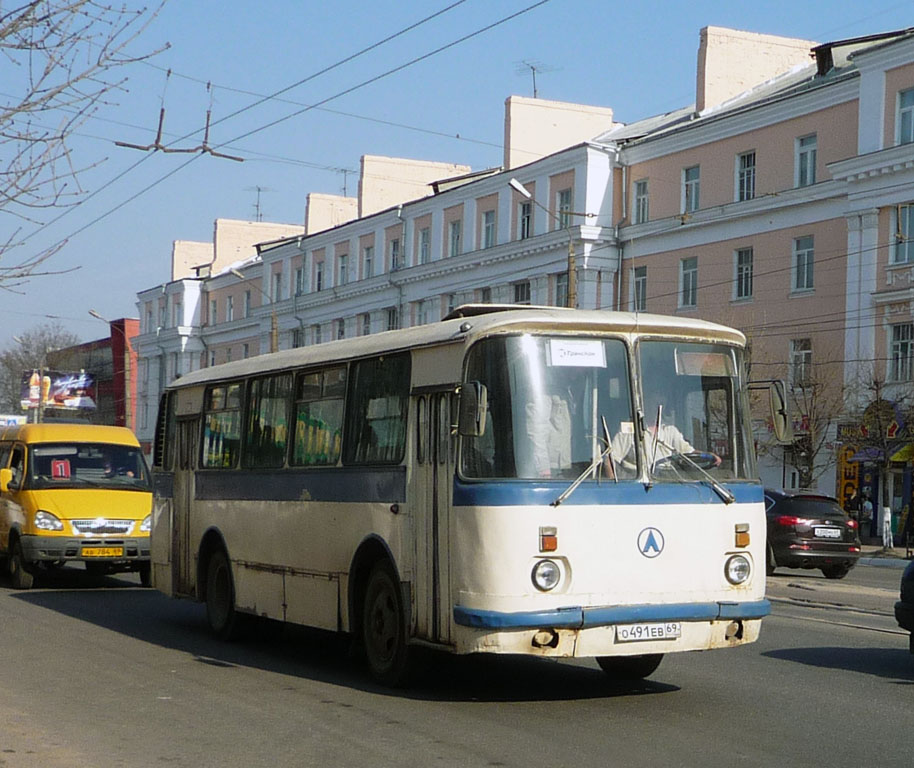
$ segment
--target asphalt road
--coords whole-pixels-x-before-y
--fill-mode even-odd
[[[349,657],[345,642],[323,633],[268,626],[243,644],[224,644],[209,637],[201,605],[168,599],[126,577],[107,579],[101,589],[80,571],[66,571],[55,582],[28,592],[15,592],[0,582],[0,767],[113,766],[549,766],[741,765],[911,766],[911,725],[914,721],[914,659],[891,614],[901,570],[859,566],[843,582],[826,581],[816,572],[780,571],[768,581],[774,612],[765,622],[759,643],[734,650],[668,656],[648,681],[627,687],[612,684],[593,662],[548,662],[487,656],[460,658],[423,652],[415,686],[395,693],[371,685]]]

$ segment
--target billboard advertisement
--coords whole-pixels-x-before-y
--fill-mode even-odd
[[[38,407],[71,410],[96,410],[97,394],[97,382],[94,374],[82,372],[77,373],[52,371],[34,369],[22,373],[21,388],[21,408],[30,409]]]

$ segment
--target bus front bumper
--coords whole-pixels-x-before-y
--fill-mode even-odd
[[[23,535],[20,539],[25,561],[29,563],[56,562],[95,562],[107,565],[139,563],[150,561],[150,545],[148,536],[143,537],[95,538],[87,539],[62,536],[45,536]]]
[[[454,607],[456,649],[458,653],[484,652],[529,654],[558,657],[586,657],[620,655],[637,655],[730,647],[752,642],[758,638],[762,618],[771,612],[770,601],[765,599],[751,602],[715,602],[597,607],[588,608],[572,607],[542,611],[511,613]]]

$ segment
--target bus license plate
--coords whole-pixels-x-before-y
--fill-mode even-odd
[[[681,637],[681,622],[666,622],[664,623],[641,623],[616,626],[616,642],[631,642],[673,639]]]
[[[122,557],[124,552],[123,547],[86,547],[81,550],[81,555],[86,558],[105,557]]]

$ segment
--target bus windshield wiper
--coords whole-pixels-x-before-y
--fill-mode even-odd
[[[655,434],[655,445],[661,445],[670,452],[669,456],[661,457],[666,461],[674,459],[682,459],[699,472],[710,486],[721,498],[727,504],[735,502],[735,496],[724,486],[702,467],[698,464],[687,454],[676,450],[660,438],[659,434]],[[652,462],[652,471],[657,460]]]
[[[605,460],[608,458],[610,463],[609,466],[612,478],[618,484],[618,479],[614,461],[612,457],[612,441],[605,417],[601,417],[606,447],[578,477],[574,480],[570,486],[551,503],[551,506],[557,507],[567,499],[586,478],[590,474]]]

